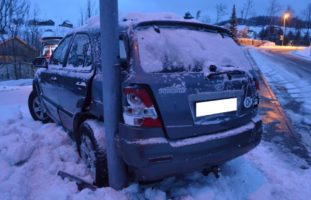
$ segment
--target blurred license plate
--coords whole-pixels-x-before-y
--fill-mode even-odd
[[[212,101],[198,102],[196,104],[196,117],[201,117],[205,116],[218,114],[230,112],[237,111],[237,98],[232,98],[228,99],[216,100]]]

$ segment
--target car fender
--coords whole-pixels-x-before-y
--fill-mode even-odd
[[[79,140],[79,128],[80,124],[84,122],[85,120],[90,119],[94,119],[99,120],[94,115],[88,112],[84,112],[80,113],[76,113],[73,117],[73,130],[72,128],[74,135],[73,133],[74,139],[78,144]]]

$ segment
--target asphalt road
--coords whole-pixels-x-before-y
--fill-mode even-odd
[[[271,142],[281,147],[282,150],[291,152],[292,153],[303,159],[311,166],[311,156],[308,150],[301,140],[301,136],[297,131],[297,127],[299,127],[299,124],[293,124],[286,114],[285,109],[280,103],[275,92],[279,93],[279,91],[273,91],[267,81],[265,76],[261,72],[255,60],[251,59],[253,67],[257,72],[259,76],[260,84],[260,96],[261,102],[259,107],[259,111],[263,121],[264,129],[263,140]],[[277,63],[281,63],[277,67],[287,67],[283,69],[285,69],[291,73],[295,73],[300,77],[311,82],[311,62],[292,55],[288,54],[288,50],[267,50],[261,51],[260,49],[262,55],[266,56],[268,60],[272,60]],[[294,102],[295,100],[291,101]]]
[[[282,64],[282,65],[279,66],[286,66],[286,70],[296,74],[301,78],[310,82],[311,85],[311,61],[300,58],[289,53],[290,50],[284,50],[265,50],[265,51],[264,55],[268,57],[273,60]]]

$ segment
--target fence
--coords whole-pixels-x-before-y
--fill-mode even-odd
[[[35,68],[33,67],[32,63],[23,62],[19,62],[17,63],[0,63],[0,81],[16,79],[22,79],[33,78],[35,72]]]
[[[263,40],[259,40],[247,38],[238,38],[238,40],[241,45],[248,46],[268,46],[266,45],[271,46],[275,46],[275,43],[270,41]]]

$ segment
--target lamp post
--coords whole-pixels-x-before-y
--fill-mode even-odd
[[[285,13],[283,17],[283,21],[284,19],[283,24],[284,28],[283,29],[283,35],[282,42],[282,46],[284,46],[284,42],[286,33],[286,20],[290,17],[290,13]]]
[[[119,47],[118,16],[118,0],[100,0],[100,13],[101,35],[101,65],[103,77],[102,86],[103,90],[104,118],[106,137],[106,146],[109,181],[109,185],[113,188],[118,190],[123,188],[126,184],[126,172],[125,165],[120,155],[118,155],[116,147],[116,138],[118,134],[118,127],[120,112],[120,98],[121,94],[120,77],[120,68],[116,66],[118,62]]]

